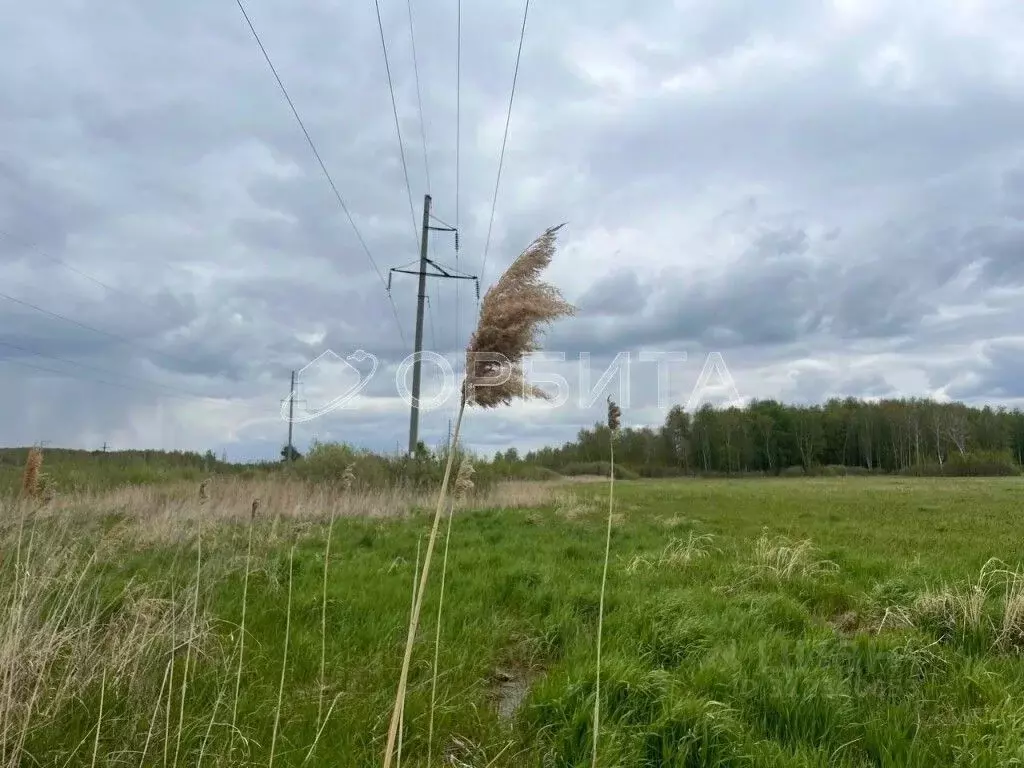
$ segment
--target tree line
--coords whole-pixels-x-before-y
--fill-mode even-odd
[[[708,404],[691,414],[678,405],[672,408],[661,426],[624,428],[616,439],[616,461],[644,476],[676,474],[810,473],[824,467],[859,469],[869,472],[945,474],[966,466],[976,468],[978,474],[1002,474],[1017,471],[1024,458],[1024,412],[1002,408],[978,407],[913,398],[870,401],[848,398],[811,406],[789,405],[773,400],[756,400],[743,407],[716,408]],[[520,459],[555,471],[608,460],[608,426],[597,424],[592,428],[581,429],[573,442],[529,452]],[[520,460],[518,454],[512,451],[498,459]]]

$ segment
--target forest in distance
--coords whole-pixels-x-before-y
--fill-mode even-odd
[[[1024,412],[988,406],[979,407],[914,398],[871,401],[847,398],[809,406],[760,399],[741,407],[716,407],[708,403],[692,413],[677,405],[669,410],[661,426],[623,426],[615,438],[616,475],[621,478],[695,476],[882,474],[999,476],[1021,474],[1024,457]],[[62,489],[182,480],[198,481],[210,474],[257,478],[284,472],[312,482],[336,481],[351,464],[361,485],[380,488],[398,483],[423,487],[437,487],[443,475],[447,449],[443,444],[432,449],[421,442],[415,455],[377,453],[342,441],[312,443],[304,451],[281,449],[280,459],[258,462],[227,462],[213,452],[134,450],[91,451],[46,447],[47,474]],[[465,445],[459,449],[472,455],[479,485],[486,487],[502,479],[543,480],[565,476],[608,475],[608,430],[603,423],[579,430],[574,441],[524,452],[512,446],[488,456]],[[17,487],[29,448],[0,448],[0,489]]]
[[[885,473],[950,474],[1017,474],[1024,459],[1024,413],[1019,409],[980,407],[915,398],[870,401],[849,397],[815,405],[784,404],[774,400],[755,400],[743,407],[717,408],[707,403],[691,414],[678,405],[670,409],[661,427],[624,428],[615,440],[616,461],[643,476],[720,473],[805,474],[823,468]],[[520,461],[558,471],[607,459],[607,427],[598,425],[580,430],[575,439],[557,447],[547,447],[520,455],[514,448],[496,458],[511,463]]]

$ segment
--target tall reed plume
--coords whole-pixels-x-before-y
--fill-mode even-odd
[[[489,409],[508,404],[514,399],[547,398],[547,393],[525,381],[522,365],[525,355],[539,350],[543,330],[556,319],[574,314],[574,307],[564,300],[557,288],[541,280],[541,274],[553,257],[559,225],[548,229],[520,254],[484,297],[476,329],[467,348],[465,376],[461,387],[462,397],[448,452],[448,457],[427,546],[411,618],[384,757],[384,768],[391,768],[398,728],[402,715],[412,653],[439,525],[447,494],[455,452],[452,447],[457,445],[463,417],[467,404]]]
[[[28,498],[35,498],[39,496],[41,491],[40,477],[43,460],[43,453],[37,448],[33,447],[29,451],[27,455],[23,473],[22,484],[22,495]]]
[[[610,554],[610,545],[614,506],[614,480],[615,476],[614,449],[615,439],[620,429],[621,409],[609,396],[607,402],[607,424],[609,432],[609,453],[610,461],[609,484],[609,505],[607,521],[605,549],[599,604],[599,611],[596,644],[596,665],[592,760],[593,768],[597,767],[600,718],[600,700],[601,660],[603,622],[607,577]]]

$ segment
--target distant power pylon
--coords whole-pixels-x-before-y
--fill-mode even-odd
[[[291,371],[291,380],[289,394],[287,398],[289,408],[287,436],[287,444],[285,461],[289,462],[293,461],[295,452],[293,442],[294,407],[298,397],[297,388],[297,379],[296,370]],[[286,401],[282,400],[282,404]]]

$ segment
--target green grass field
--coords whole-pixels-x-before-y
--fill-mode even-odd
[[[1024,558],[1024,481],[847,479],[618,482],[604,633],[600,759],[601,766],[867,766],[1012,765],[1024,763],[1024,583],[1016,568]],[[22,521],[15,506],[4,507],[3,765],[252,766],[281,766],[370,766],[380,763],[407,627],[417,555],[430,526],[424,509],[401,519],[338,518],[333,524],[327,587],[325,687],[320,686],[322,599],[326,522],[310,507],[299,521],[264,504],[254,529],[241,676],[237,678],[248,524],[221,520],[212,506],[204,507],[197,619],[192,618],[197,562],[194,502],[184,503],[169,529],[84,499]],[[593,734],[594,646],[608,494],[604,482],[557,485],[543,508],[458,510],[452,534],[431,751],[427,741],[440,547],[437,552],[410,680],[401,761],[404,766],[589,766]]]

